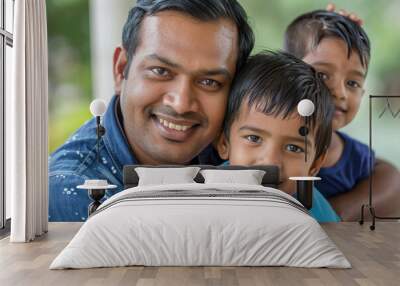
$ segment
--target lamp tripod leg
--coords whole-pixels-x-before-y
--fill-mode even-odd
[[[375,230],[375,221],[376,217],[374,208],[372,206],[368,206],[370,207],[370,211],[372,218],[372,225],[370,226],[370,230]]]
[[[365,206],[364,203],[361,207],[361,217],[359,221],[359,224],[362,225],[363,225],[364,221],[364,210]]]

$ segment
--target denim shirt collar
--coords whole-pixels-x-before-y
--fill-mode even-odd
[[[123,129],[118,118],[118,113],[119,97],[116,95],[114,95],[111,100],[109,104],[105,114],[103,118],[103,124],[106,130],[106,132],[103,138],[105,146],[113,159],[117,161],[116,163],[122,169],[124,165],[128,165],[137,164],[137,160],[134,156],[130,146],[128,142]]]

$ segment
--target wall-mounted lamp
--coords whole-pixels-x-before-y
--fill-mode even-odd
[[[92,200],[88,207],[88,214],[89,216],[96,211],[96,209],[100,206],[101,202],[105,195],[106,189],[116,188],[116,186],[108,184],[107,180],[89,179],[91,180],[85,180],[85,184],[77,186],[78,189],[87,189],[88,195]],[[96,99],[91,102],[90,107],[90,111],[93,116],[96,117],[96,121],[97,147],[97,161],[99,164],[99,142],[101,138],[106,132],[105,128],[101,124],[101,116],[103,116],[106,111],[106,105],[104,101],[100,99]]]
[[[317,180],[322,180],[318,177],[304,176],[306,177],[289,177],[290,180],[296,181],[297,187],[297,197],[300,202],[308,209],[312,209],[313,189],[313,182]],[[304,119],[304,125],[299,128],[299,135],[304,136],[305,150],[305,162],[307,162],[307,136],[309,132],[310,128],[310,122],[309,117],[314,113],[315,109],[315,105],[311,100],[307,99],[302,99],[298,104],[297,108],[298,112]]]
[[[305,146],[305,162],[307,162],[307,136],[309,132],[310,127],[309,116],[311,116],[314,112],[315,108],[314,104],[311,100],[307,99],[302,99],[298,104],[297,108],[298,112],[304,119],[304,126],[300,126],[299,132],[301,136],[304,136]]]
[[[97,126],[96,130],[97,136],[97,159],[98,163],[100,161],[99,156],[99,144],[100,138],[104,135],[106,131],[104,127],[101,124],[101,116],[103,116],[106,110],[106,105],[104,101],[100,99],[96,99],[91,102],[90,107],[90,111],[93,116],[96,117],[96,122]]]

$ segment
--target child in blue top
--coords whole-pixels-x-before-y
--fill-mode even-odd
[[[364,91],[363,87],[370,58],[370,43],[367,35],[363,29],[356,23],[338,13],[317,10],[302,15],[295,19],[287,28],[285,38],[285,50],[310,64],[315,68],[330,90],[332,95],[335,107],[333,119],[333,132],[328,154],[319,174],[324,180],[317,184],[318,188],[325,197],[329,198],[352,190],[359,181],[369,176],[369,147],[346,135],[337,131],[350,123],[354,118],[359,108]]]
[[[320,167],[324,160],[331,137],[332,131],[332,124],[333,106],[329,92],[312,67],[294,57],[284,53],[265,52],[250,57],[244,68],[239,71],[232,86],[222,134],[217,145],[220,156],[234,165],[277,165],[280,169],[281,181],[279,189],[295,196],[296,188],[295,183],[288,178],[294,176],[312,176],[318,173]],[[324,197],[315,189],[313,200],[313,208],[310,213],[320,222],[328,222],[339,221],[338,217]],[[316,110],[310,118],[310,129],[307,138],[308,159],[305,163],[305,144],[304,139],[299,130],[304,124],[297,111],[297,104],[303,99],[313,100]]]
[[[375,165],[374,153],[364,144],[345,134],[337,131],[350,123],[358,112],[364,92],[363,88],[370,58],[370,42],[367,35],[360,25],[348,18],[334,12],[316,10],[299,16],[288,26],[285,34],[284,47],[285,51],[303,60],[314,67],[329,89],[334,103],[334,112],[332,124],[333,132],[326,159],[317,175],[323,179],[315,184],[324,196],[329,199],[335,209],[344,220],[356,220],[360,213],[360,205],[368,200],[368,178],[371,170],[374,170],[375,208],[381,214],[390,215],[387,209],[396,210],[394,202],[398,200],[398,183],[393,183],[399,175],[393,166],[381,160]]]

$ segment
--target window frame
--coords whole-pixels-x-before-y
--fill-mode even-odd
[[[7,213],[5,179],[5,153],[6,155],[5,146],[5,132],[6,126],[5,109],[6,87],[7,83],[5,79],[6,71],[6,60],[7,56],[6,54],[7,46],[13,49],[13,34],[6,30],[6,16],[13,18],[15,13],[14,10],[15,4],[15,0],[7,0],[12,2],[12,11],[13,15],[6,15],[6,0],[0,0],[1,9],[0,11],[1,15],[0,28],[0,57],[1,61],[0,72],[0,116],[1,120],[0,129],[0,237],[4,236],[8,234],[10,230],[10,219],[6,218]]]

